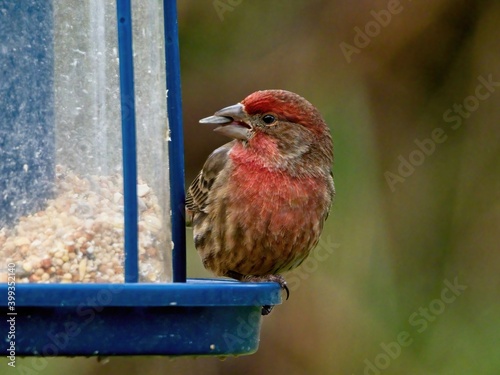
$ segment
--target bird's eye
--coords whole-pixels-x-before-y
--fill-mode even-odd
[[[272,114],[266,114],[262,116],[262,120],[265,124],[270,125],[276,122],[276,117]]]

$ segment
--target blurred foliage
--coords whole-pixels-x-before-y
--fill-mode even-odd
[[[222,360],[211,358],[115,358],[105,365],[88,366],[88,360],[53,360],[46,371],[56,373],[59,364],[86,363],[72,370],[72,374],[240,374],[443,374],[497,374],[500,367],[500,306],[499,155],[500,85],[479,89],[483,99],[472,99],[483,79],[500,82],[498,31],[500,3],[492,0],[378,1],[315,0],[311,1],[179,1],[187,178],[189,183],[213,149],[227,141],[196,121],[258,89],[281,88],[297,92],[317,105],[331,127],[335,146],[334,172],[338,195],[323,236],[334,251],[311,272],[302,271],[300,284],[288,300],[264,320],[259,351],[252,356]],[[366,46],[346,57],[339,45],[343,42],[355,46],[356,28],[373,33]],[[447,138],[419,159],[417,142],[430,138],[440,128]],[[189,276],[207,276],[191,243],[189,250]],[[467,286],[453,301],[450,297],[447,282]],[[393,345],[404,332],[408,332],[410,344],[397,351]],[[462,105],[461,125],[444,117],[446,112],[457,116],[454,105]],[[389,18],[381,18],[391,3],[399,5]],[[405,174],[402,160],[415,162],[414,170]],[[400,176],[391,190],[386,171]],[[215,9],[218,3],[231,4],[222,15]],[[368,369],[368,363],[379,365],[378,369]],[[376,29],[375,17],[382,19]]]

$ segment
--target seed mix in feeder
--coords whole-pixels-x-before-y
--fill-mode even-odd
[[[123,262],[124,258],[124,204],[122,192],[122,179],[121,175],[83,177],[58,164],[56,168],[56,197],[48,201],[44,210],[20,218],[13,228],[0,228],[0,260],[5,264],[16,263],[16,282],[79,283],[119,283],[124,282]],[[153,282],[168,281],[165,266],[165,259],[166,240],[162,222],[162,211],[157,198],[151,188],[140,180],[137,188],[139,207],[139,276],[141,282]],[[7,272],[0,269],[0,282],[7,282]]]

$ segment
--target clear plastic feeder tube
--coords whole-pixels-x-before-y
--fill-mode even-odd
[[[5,265],[15,263],[18,282],[78,283],[83,282],[108,282],[119,283],[124,281],[124,212],[120,91],[119,83],[116,2],[111,0],[101,1],[58,0],[50,2],[35,0],[24,2],[11,12],[13,17],[26,19],[26,37],[12,36],[11,44],[2,42],[1,59],[16,56],[17,63],[8,64],[11,87],[24,87],[16,97],[3,97],[2,101],[10,101],[10,114],[0,125],[0,132],[10,134],[10,141],[1,143],[2,159],[11,160],[9,169],[2,165],[3,194],[10,200],[3,199],[0,214],[0,261]],[[162,1],[132,1],[138,182],[137,186],[138,210],[139,282],[171,282],[171,236],[168,168],[168,125],[167,121]],[[0,283],[5,276],[6,266],[0,268]],[[6,84],[0,83],[0,94],[7,92]],[[37,26],[28,27],[32,17],[38,21]],[[9,29],[4,29],[0,38],[8,38]],[[19,148],[25,141],[31,145],[20,152]],[[38,33],[37,38],[27,36]]]

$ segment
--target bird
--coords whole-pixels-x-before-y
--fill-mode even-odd
[[[335,191],[332,169],[333,159],[333,145],[330,130],[317,108],[304,98],[292,92],[278,89],[255,91],[238,103],[224,108],[198,122],[205,125],[217,125],[213,131],[233,139],[211,153],[199,173],[188,188],[186,196],[186,221],[193,229],[194,244],[206,269],[219,276],[232,278],[241,281],[266,282],[277,282],[289,297],[289,290],[282,274],[299,266],[316,246],[334,199]],[[262,315],[269,314],[273,306],[263,306]]]

